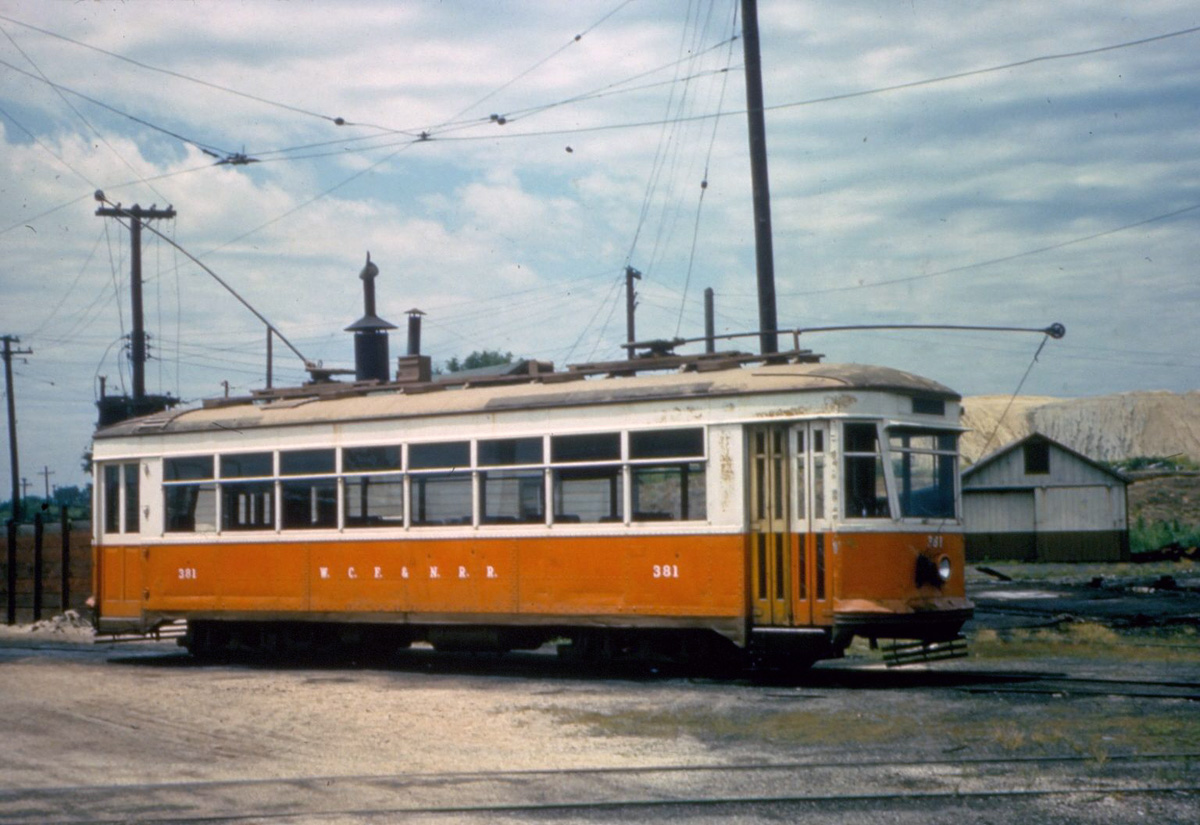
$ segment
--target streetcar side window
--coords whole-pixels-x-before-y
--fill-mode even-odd
[[[923,518],[954,518],[956,514],[955,505],[955,484],[957,476],[957,434],[952,432],[899,428],[890,428],[889,436],[893,473],[898,489],[901,516]]]
[[[112,464],[103,467],[104,522],[104,529],[106,533],[121,533],[120,527],[121,511],[120,505],[121,485],[120,465]]]
[[[543,469],[504,470],[480,471],[481,522],[485,524],[526,523],[541,523],[545,521],[545,478]]]
[[[213,455],[165,458],[163,463],[164,471],[163,485],[165,516],[164,532],[214,532],[216,528],[216,489]]]
[[[229,454],[220,456],[220,499],[221,529],[225,531],[264,530],[274,529],[275,523],[275,487],[273,479],[273,454],[269,452],[244,454]]]
[[[845,514],[847,518],[889,518],[890,512],[883,461],[875,423],[846,423],[844,427],[844,494]]]
[[[404,523],[404,486],[400,446],[383,446],[347,448],[343,450],[344,494],[345,528],[402,527]]]
[[[702,520],[707,519],[707,479],[703,427],[641,431],[592,433],[332,448],[316,448],[163,458],[162,491],[166,533],[267,530],[388,528],[517,524],[617,523]],[[136,531],[138,464],[114,464],[101,467],[105,532],[116,532],[128,521]]]
[[[412,444],[408,445],[408,465],[410,472],[410,491],[409,512],[413,526],[468,525],[473,524],[473,503],[471,461],[471,443],[466,441]]]
[[[631,517],[633,521],[672,521],[702,519],[706,518],[706,498],[705,465],[700,462],[663,465],[635,466],[632,470],[632,512]]]
[[[523,438],[484,439],[477,442],[477,463],[480,468],[479,477],[480,519],[482,524],[545,523],[545,494],[544,443],[542,437],[521,437]]]
[[[114,463],[104,465],[102,472],[103,519],[104,533],[138,533],[140,528],[139,511],[140,500],[139,463]]]
[[[610,466],[557,468],[553,470],[553,482],[554,522],[561,523],[619,522],[623,520],[622,510],[623,496],[623,476],[621,466]]]
[[[281,503],[281,529],[306,529],[337,528],[337,482],[334,476],[336,457],[334,449],[311,449],[280,452],[280,475],[286,477],[280,484],[279,492]]]
[[[410,511],[412,524],[416,526],[455,525],[472,525],[472,477],[469,470],[464,472],[442,472],[413,474],[410,481],[411,489]]]
[[[623,522],[624,518],[624,474],[621,464],[621,435],[617,432],[552,436],[551,441],[551,461],[555,464],[579,465],[592,462],[594,466],[565,466],[552,469],[553,520],[557,523]]]
[[[704,458],[703,431],[700,427],[674,430],[635,431],[629,433],[629,458],[631,465],[632,521],[664,521],[701,520],[707,518],[705,462],[678,460]]]

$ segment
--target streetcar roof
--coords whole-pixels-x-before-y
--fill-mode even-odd
[[[96,431],[95,438],[206,431],[216,429],[241,429],[352,421],[507,412],[523,410],[671,401],[691,398],[827,392],[880,391],[958,401],[961,395],[935,381],[888,367],[854,364],[802,363],[796,364],[758,365],[707,372],[683,372],[618,376],[566,382],[550,381],[446,388],[425,384],[410,389],[390,387],[344,395],[314,392],[269,400],[253,400],[162,412],[117,423]]]

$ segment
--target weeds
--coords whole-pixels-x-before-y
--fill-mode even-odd
[[[1101,623],[1084,621],[1061,624],[1051,628],[998,630],[983,629],[975,633],[969,644],[973,655],[980,660],[1046,657],[1058,657],[1117,660],[1126,662],[1183,663],[1200,663],[1200,636],[1196,627],[1188,626],[1118,631]]]

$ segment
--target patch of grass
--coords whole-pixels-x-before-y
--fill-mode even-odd
[[[929,749],[938,753],[961,752],[974,754],[1039,755],[1077,754],[1102,764],[1115,754],[1191,751],[1200,739],[1200,715],[1165,706],[1123,701],[1119,711],[1115,711],[1110,697],[1059,697],[1015,707],[1010,699],[999,695],[990,700],[973,700],[968,713],[951,698],[937,713],[916,713],[903,702],[869,711],[836,712],[801,709],[728,708],[722,709],[694,707],[670,709],[635,707],[606,712],[563,708],[553,711],[561,723],[586,727],[590,735],[635,737],[662,740],[690,738],[717,750],[744,747],[814,748],[818,749],[883,748]]]
[[[1196,564],[1187,558],[1177,562],[1169,561],[1146,563],[1119,562],[1101,563],[1031,563],[1002,561],[973,563],[966,568],[968,584],[995,583],[995,578],[978,570],[979,566],[987,567],[1008,576],[1015,581],[1070,583],[1086,583],[1097,577],[1105,580],[1132,578],[1156,578],[1163,575],[1179,577],[1192,574],[1196,569]]]
[[[732,742],[738,740],[768,744],[823,746],[877,744],[904,740],[919,732],[919,723],[914,718],[874,712],[858,712],[850,715],[795,709],[764,710],[758,707],[755,712],[715,713],[709,709],[689,708],[676,710],[634,708],[611,713],[592,711],[559,711],[560,721],[587,726],[593,734],[673,739],[684,737]]]
[[[1087,714],[1082,720],[1078,708],[1067,702],[1042,706],[1036,713],[1036,718],[975,718],[968,724],[949,725],[946,735],[976,751],[998,750],[1012,754],[1056,754],[1071,753],[1087,757],[1102,765],[1115,754],[1168,752],[1193,750],[1200,734],[1200,715],[1174,712],[1104,713]]]
[[[1098,622],[1073,622],[1052,628],[1004,630],[984,629],[978,631],[970,641],[970,650],[979,660],[1046,657],[1061,657],[1116,660],[1125,662],[1184,663],[1200,663],[1200,635],[1193,626],[1117,631]]]

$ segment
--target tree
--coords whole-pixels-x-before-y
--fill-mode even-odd
[[[484,350],[482,351],[473,351],[461,361],[456,357],[449,359],[445,364],[447,372],[454,372],[512,363],[514,355],[510,352],[501,353],[497,350]]]

